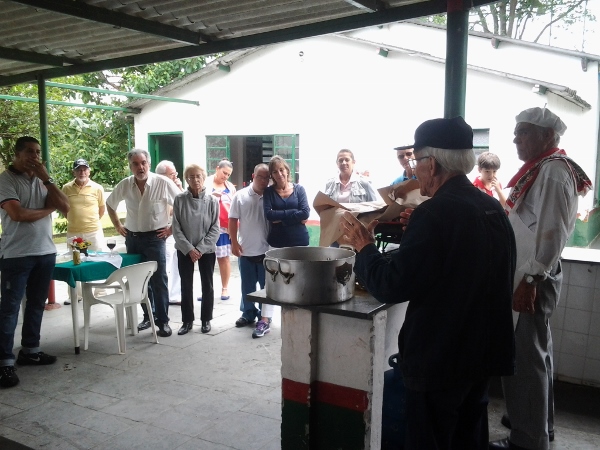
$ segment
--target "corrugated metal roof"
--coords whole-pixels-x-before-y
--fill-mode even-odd
[[[48,78],[231,51],[294,39],[409,19],[447,11],[445,0],[276,0],[0,0],[0,86],[34,81],[38,75]],[[471,0],[473,6],[489,3],[489,0]]]

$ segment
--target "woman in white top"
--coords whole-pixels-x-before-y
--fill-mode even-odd
[[[353,152],[347,149],[342,149],[337,154],[336,161],[339,171],[339,175],[327,181],[324,193],[331,198],[339,203],[354,203],[374,201],[377,200],[377,194],[369,181],[364,177],[355,173],[354,172],[355,161]]]

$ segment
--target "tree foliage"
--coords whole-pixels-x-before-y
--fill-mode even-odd
[[[588,0],[503,0],[487,5],[473,8],[470,12],[469,24],[471,30],[484,32],[532,42],[537,42],[551,34],[552,30],[557,28],[568,29],[575,24],[584,24],[591,21],[595,21],[596,17],[587,9]],[[446,14],[431,16],[423,19],[427,22],[446,25]],[[583,50],[584,37],[578,49]]]
[[[113,186],[130,173],[125,155],[129,147],[128,137],[133,135],[132,121],[124,112],[119,112],[54,105],[47,105],[49,147],[52,176],[60,186],[72,179],[72,162],[79,158],[85,158],[90,163],[93,180],[105,186]],[[205,66],[205,57],[195,58],[121,69],[109,72],[100,72],[54,80],[63,83],[131,92],[150,93]],[[0,100],[0,161],[5,168],[12,160],[14,144],[17,138],[25,134],[40,138],[39,104],[9,100]],[[129,98],[109,96],[105,94],[46,87],[47,100],[55,100],[101,104],[122,105],[128,103]],[[28,98],[38,98],[37,84],[24,84],[10,87],[0,87],[0,94]]]
[[[596,19],[587,9],[587,0],[504,0],[499,2],[480,7],[474,8],[471,17],[471,29],[519,39],[525,39],[525,32],[535,21],[538,25],[532,36],[526,40],[537,42],[553,27],[568,27],[577,22]]]

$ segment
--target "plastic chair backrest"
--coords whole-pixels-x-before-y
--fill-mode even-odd
[[[145,299],[147,295],[148,283],[152,275],[157,269],[157,261],[149,261],[120,268],[111,274],[106,280],[106,284],[118,282],[125,293],[125,303],[139,303]]]

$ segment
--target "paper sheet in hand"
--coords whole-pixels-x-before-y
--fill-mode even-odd
[[[420,195],[419,184],[417,180],[409,180],[393,186],[387,186],[377,190],[385,202],[337,203],[322,192],[318,193],[313,202],[313,207],[320,215],[320,246],[328,246],[337,241],[340,244],[347,244],[343,241],[340,220],[345,211],[349,211],[366,226],[373,220],[386,221],[398,220],[400,212],[409,207],[416,207],[428,198]],[[393,200],[389,195],[393,188]]]

